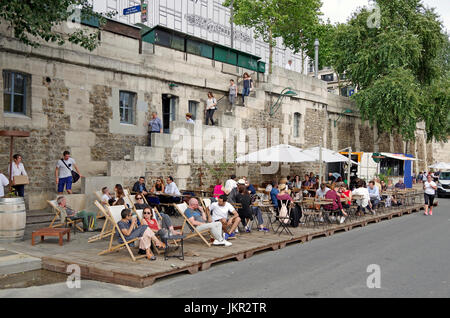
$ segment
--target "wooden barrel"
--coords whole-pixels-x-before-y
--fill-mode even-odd
[[[5,242],[9,242],[22,240],[24,235],[25,228],[26,222],[26,214],[25,203],[22,197],[16,198],[0,198],[0,241]]]

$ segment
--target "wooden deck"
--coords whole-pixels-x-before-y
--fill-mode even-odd
[[[242,233],[235,239],[230,242],[234,244],[230,247],[218,247],[214,246],[209,248],[198,238],[185,240],[185,261],[174,258],[165,261],[163,255],[159,255],[157,261],[151,261],[144,259],[133,262],[125,249],[117,252],[101,256],[96,255],[109,244],[105,240],[88,246],[83,250],[67,252],[43,257],[42,262],[44,269],[61,273],[66,273],[67,265],[76,264],[80,266],[82,279],[87,279],[141,288],[152,285],[156,279],[184,272],[194,274],[201,270],[207,270],[214,264],[229,260],[241,261],[252,256],[258,252],[266,250],[276,250],[284,247],[288,244],[306,242],[318,237],[330,236],[338,232],[349,231],[356,227],[364,227],[371,223],[375,223],[419,211],[423,208],[422,203],[391,210],[372,216],[365,216],[351,222],[347,222],[343,224],[317,228],[290,228],[294,236],[287,235],[284,231],[282,235],[254,231],[247,233]]]

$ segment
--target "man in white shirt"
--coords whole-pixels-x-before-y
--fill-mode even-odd
[[[325,194],[330,190],[327,186],[326,188],[326,184],[323,183],[321,184],[319,189],[317,189],[316,194],[316,198],[324,199],[325,198]]]
[[[361,209],[363,213],[366,213],[365,210],[368,206],[371,210],[370,203],[370,198],[368,190],[365,186],[365,182],[363,180],[359,180],[357,184],[357,189],[353,190],[352,193],[352,197],[357,196],[361,197],[356,200],[356,202],[358,206],[358,213]]]
[[[102,194],[103,194],[101,198],[102,202],[101,203],[105,206],[111,205],[110,204],[110,202],[114,200],[112,196],[111,196],[108,188],[107,187],[103,187],[102,190]]]
[[[4,187],[8,185],[9,184],[9,180],[1,173],[0,174],[0,198],[4,197]]]
[[[178,196],[181,196],[181,194],[177,186],[173,180],[173,178],[172,176],[168,176],[166,180],[167,183],[165,187],[164,192],[166,194]],[[176,203],[180,202],[181,198],[179,197],[166,197],[166,198],[162,200],[166,203]]]
[[[58,187],[58,193],[59,195],[63,194],[64,188],[65,187],[68,193],[68,194],[72,194],[72,171],[74,167],[76,171],[80,176],[80,178],[83,177],[78,168],[76,164],[74,159],[70,157],[70,151],[64,151],[62,159],[58,160],[56,166],[55,173],[56,183]]]
[[[224,192],[228,195],[231,191],[232,189],[237,187],[236,177],[235,175],[231,175],[230,179],[226,181],[224,189]]]
[[[227,202],[227,195],[222,195],[218,197],[218,201],[211,204],[209,208],[211,213],[212,221],[215,222],[222,222],[222,230],[225,236],[224,239],[227,240],[231,238],[235,237],[235,232],[241,220],[237,212],[231,204]],[[231,213],[233,217],[228,218],[229,213]]]

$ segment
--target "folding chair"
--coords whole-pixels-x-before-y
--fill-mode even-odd
[[[110,240],[108,249],[101,252],[97,255],[103,255],[112,252],[117,251],[123,248],[126,248],[129,254],[133,261],[141,258],[145,258],[147,256],[143,255],[135,256],[131,250],[130,244],[134,243],[141,238],[135,238],[128,241],[126,240],[117,223],[121,220],[121,211],[127,207],[123,206],[112,206],[106,208],[108,213],[103,212],[105,210],[101,210],[105,216],[108,221],[112,224],[114,228],[113,231],[113,235],[110,235]],[[123,243],[118,242],[118,245],[113,245],[114,236],[114,232],[117,232],[120,238],[122,239]]]
[[[105,218],[105,222],[103,224],[102,228],[101,233],[98,234],[88,239],[88,243],[91,243],[95,241],[100,240],[111,235],[114,235],[114,227],[112,223],[107,219],[109,218]],[[102,217],[104,217],[109,213],[109,209],[105,209],[105,208],[100,202],[96,200],[94,203],[97,207],[98,208],[100,213],[102,213]]]
[[[284,216],[279,215],[275,217],[276,219],[279,223],[279,225],[275,233],[277,233],[280,235],[284,230],[288,234],[292,236],[293,236],[292,232],[290,231],[288,227],[290,222],[290,212],[292,207],[291,206],[291,201],[289,200],[279,200],[281,206],[286,205],[287,210],[287,214],[288,215]],[[281,231],[278,233],[278,231],[281,227]]]
[[[320,225],[319,218],[320,220],[320,211],[315,209],[314,202],[314,198],[306,197],[304,197],[301,204],[304,223],[306,227],[312,223],[314,228],[315,227]]]
[[[209,229],[208,229],[201,231],[197,230],[197,229],[189,220],[184,213],[188,207],[186,203],[180,203],[182,204],[177,204],[175,205],[175,209],[184,219],[183,226],[182,224],[181,232],[184,233],[184,229],[187,223],[189,229],[191,230],[191,233],[186,235],[184,239],[187,239],[198,236],[199,237],[203,240],[208,247],[211,247],[211,243],[204,237],[204,234],[208,234],[211,236]]]
[[[98,200],[101,204],[103,204],[102,201],[102,195],[103,195],[101,191],[94,191],[94,193],[96,196]],[[104,218],[104,216],[101,212],[100,209],[97,215],[97,219],[102,218]],[[107,201],[106,204],[106,206],[109,206],[110,205]]]
[[[63,221],[61,215],[59,208],[58,210],[58,205],[56,200],[47,200],[48,203],[52,208],[55,213],[55,215],[51,222],[49,226],[50,228],[54,228],[59,227],[64,225],[66,228],[68,225],[73,227],[75,234],[75,228],[77,228],[80,232],[84,232],[83,228],[82,228],[76,223],[83,222],[83,220],[84,219],[75,217],[75,218],[66,217],[63,223],[58,224],[54,225],[55,221],[59,219],[59,220]]]

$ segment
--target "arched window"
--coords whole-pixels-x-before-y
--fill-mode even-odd
[[[300,130],[301,114],[297,112],[295,114],[294,112],[293,127],[293,133],[294,137],[299,137],[300,135]]]

